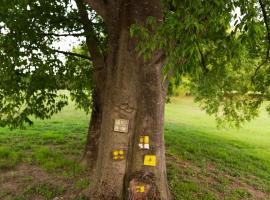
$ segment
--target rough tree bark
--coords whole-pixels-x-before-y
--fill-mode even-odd
[[[162,52],[157,52],[150,61],[145,61],[140,57],[135,49],[136,41],[130,37],[130,25],[135,23],[144,24],[148,16],[154,16],[161,20],[162,16],[162,10],[159,0],[110,0],[106,1],[98,0],[86,0],[104,19],[109,35],[108,54],[105,61],[103,75],[98,75],[96,80],[97,88],[94,94],[98,96],[98,109],[94,109],[90,125],[87,147],[94,162],[91,181],[91,200],[121,200],[125,199],[136,200],[144,200],[148,199],[155,200],[170,200],[170,195],[167,182],[165,159],[165,152],[163,130],[163,125],[164,107],[167,87],[162,74],[162,67],[164,58]],[[114,125],[115,119],[124,119],[129,120],[128,133],[122,133],[114,131]],[[141,136],[149,136],[150,140],[150,150],[141,150],[138,145]],[[156,166],[148,166],[144,165],[144,157],[148,155],[156,156],[157,161]],[[113,160],[113,154],[114,150],[124,150],[125,155],[123,160],[117,161]],[[145,188],[141,191],[137,191],[137,186],[142,186]],[[101,88],[99,84],[104,83]]]
[[[84,34],[86,38],[86,42],[92,61],[94,70],[93,73],[93,84],[94,82],[92,97],[92,111],[87,137],[83,158],[83,159],[89,167],[89,171],[94,171],[95,164],[97,159],[99,144],[99,139],[101,131],[102,113],[102,108],[104,81],[105,76],[106,78],[105,67],[105,58],[101,51],[97,42],[97,38],[95,38],[95,34],[85,6],[82,0],[75,0],[80,16],[81,21],[84,27]]]

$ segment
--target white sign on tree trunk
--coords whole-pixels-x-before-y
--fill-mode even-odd
[[[114,126],[114,131],[117,132],[127,133],[128,131],[129,124],[129,120],[123,119],[115,119]]]

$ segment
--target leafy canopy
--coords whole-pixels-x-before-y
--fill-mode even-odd
[[[224,0],[196,0],[192,1],[186,0],[179,1],[175,0],[163,0],[164,10],[164,18],[162,22],[158,22],[150,16],[145,27],[134,25],[131,30],[131,34],[141,39],[138,49],[146,59],[150,57],[154,51],[161,50],[166,54],[165,74],[178,84],[181,83],[183,78],[188,78],[188,84],[192,93],[207,112],[216,116],[218,122],[229,122],[229,124],[238,126],[243,122],[251,119],[258,115],[260,106],[264,100],[269,100],[270,94],[269,86],[270,82],[269,72],[270,70],[269,60],[270,32],[270,0],[234,0],[230,1]]]
[[[256,116],[263,101],[269,99],[270,70],[269,59],[270,33],[269,29],[270,7],[270,0],[174,0],[162,0],[164,12],[164,20],[157,22],[153,17],[149,17],[148,21],[144,27],[134,25],[131,29],[131,34],[141,39],[137,47],[139,51],[146,59],[151,57],[152,53],[157,50],[162,50],[166,56],[166,63],[163,72],[177,84],[181,83],[183,79],[188,79],[189,86],[196,99],[209,114],[214,114],[220,122],[228,121],[232,124],[237,125]],[[59,111],[68,103],[66,95],[58,90],[68,90],[79,108],[89,111],[91,104],[90,94],[94,84],[91,79],[93,72],[93,66],[90,55],[84,44],[70,52],[55,47],[57,42],[62,38],[79,37],[85,42],[87,38],[94,37],[100,46],[100,50],[106,53],[107,43],[104,24],[99,16],[88,6],[82,6],[87,13],[90,26],[94,33],[88,33],[77,6],[82,1],[61,0],[57,1],[47,0],[0,0],[0,126],[21,127],[26,123],[32,123],[29,117],[32,116],[43,119],[51,117],[55,113]]]
[[[77,106],[89,111],[91,103],[91,97],[90,93],[92,88],[92,65],[90,55],[83,44],[83,49],[74,49],[73,52],[67,52],[65,49],[57,48],[57,44],[65,38],[70,39],[75,41],[79,39],[84,43],[86,34],[76,5],[74,1],[66,0],[53,1],[43,0],[0,0],[0,126],[21,127],[26,123],[31,124],[30,116],[43,119],[48,118],[62,109],[68,102],[68,95],[58,90],[69,90],[72,98],[76,102]],[[89,20],[95,20],[94,27],[98,38],[103,27],[101,19],[90,8],[85,6],[85,9],[89,16]]]

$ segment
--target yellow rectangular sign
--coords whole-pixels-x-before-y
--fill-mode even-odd
[[[149,136],[144,136],[144,144],[149,144]]]
[[[156,160],[156,156],[154,155],[145,155],[144,160],[144,165],[147,166],[156,166],[157,162]]]

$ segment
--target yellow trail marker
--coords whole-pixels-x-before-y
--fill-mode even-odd
[[[145,190],[144,186],[136,186],[136,192],[139,193],[144,193],[145,191]]]
[[[114,150],[113,153],[113,159],[116,160],[124,160],[125,158],[125,154],[124,150]]]
[[[149,136],[144,136],[144,144],[149,144]]]
[[[157,162],[156,160],[156,156],[154,155],[145,155],[144,160],[144,165],[147,166],[156,166]]]
[[[150,145],[149,144],[150,140],[149,136],[140,136],[139,141],[139,145],[140,149],[150,149]]]
[[[122,155],[124,154],[124,151],[123,150],[119,150],[119,154]]]

